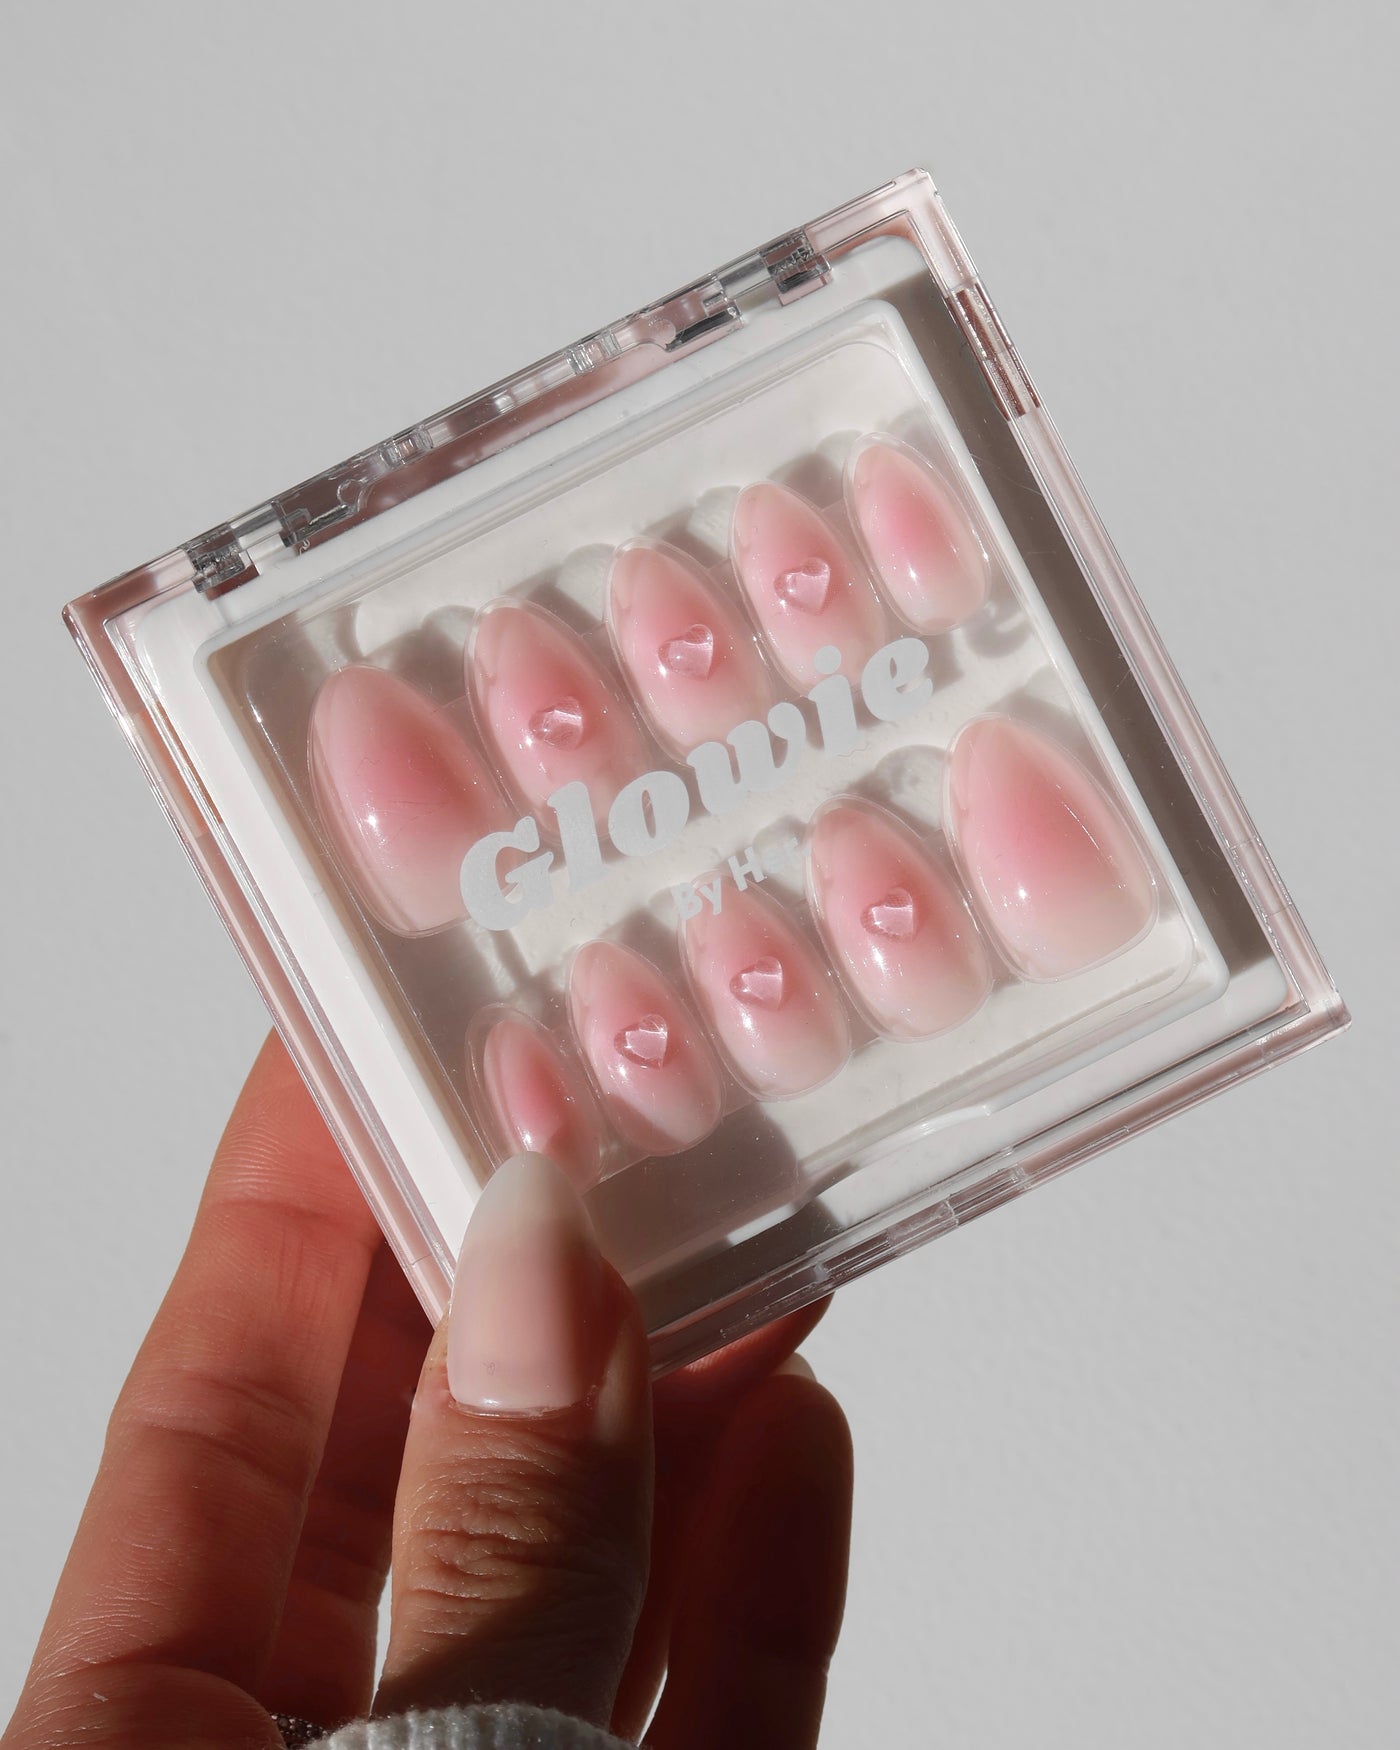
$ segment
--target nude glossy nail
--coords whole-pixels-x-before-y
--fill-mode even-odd
[[[597,1177],[600,1153],[600,1133],[595,1102],[583,1076],[544,1027],[521,1014],[507,1010],[490,1024],[480,1049],[480,1081],[498,1132],[509,1153],[526,1152],[545,1155],[566,1171],[581,1188]]]
[[[628,711],[580,639],[552,615],[532,606],[501,602],[482,614],[472,645],[468,674],[479,718],[501,764],[527,808],[541,812],[554,791],[575,780],[586,784],[596,817],[602,820],[615,793],[650,764],[640,735]]]
[[[879,1032],[898,1039],[923,1039],[960,1024],[979,1008],[991,986],[990,966],[969,912],[948,874],[910,829],[887,811],[862,802],[843,800],[820,811],[813,826],[809,848],[810,893],[828,949],[859,1006]]]
[[[569,1006],[575,1034],[601,1093],[607,1114],[626,1140],[651,1154],[671,1154],[691,1147],[711,1131],[721,1116],[721,1086],[716,1064],[696,1020],[670,982],[639,954],[611,943],[595,940],[576,955],[569,977]]]
[[[975,614],[986,600],[989,584],[989,560],[961,504],[930,466],[901,447],[876,441],[859,449],[849,476],[849,500],[854,522],[884,594],[899,615],[917,631],[936,633],[955,627]]]
[[[466,851],[482,835],[506,823],[506,809],[481,760],[440,710],[408,683],[387,671],[355,664],[336,673],[320,689],[311,716],[310,759],[313,787],[322,824],[362,898],[379,921],[402,935],[422,934],[463,917],[459,870]]]
[[[866,578],[837,532],[815,507],[789,488],[762,481],[743,490],[736,504],[731,527],[731,560],[754,617],[780,669],[795,686],[808,687],[818,673],[813,658],[822,647],[833,646],[841,652],[841,672],[854,682],[885,634],[884,614]]]
[[[780,905],[757,890],[727,888],[719,912],[707,905],[685,923],[683,941],[687,970],[702,1013],[739,1079],[760,1097],[771,1098],[800,1094],[825,1082],[844,1065],[851,1046],[847,1018],[823,960]]]
[[[742,720],[765,716],[774,691],[742,616],[684,555],[651,543],[634,543],[619,550],[612,563],[609,588],[609,617],[614,642],[637,701],[661,741],[674,753],[683,754],[704,740],[722,739]]]
[[[527,1415],[563,1410],[584,1400],[597,1385],[605,1362],[605,1336],[601,1328],[602,1264],[588,1213],[561,1168],[540,1155],[523,1154],[506,1161],[489,1179],[471,1215],[457,1265],[448,1325],[447,1374],[451,1396],[466,1407],[498,1414]]]
[[[1083,970],[1128,947],[1147,927],[1156,913],[1156,889],[1145,860],[1120,813],[1085,768],[1054,740],[1005,716],[988,716],[970,724],[958,735],[950,754],[946,785],[946,815],[955,853],[979,912],[1012,964],[1028,979],[1048,981]]]

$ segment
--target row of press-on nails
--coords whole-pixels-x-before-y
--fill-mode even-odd
[[[875,438],[856,447],[846,474],[847,510],[867,564],[861,566],[823,513],[790,489],[765,480],[740,492],[731,523],[731,566],[773,667],[794,687],[812,684],[816,651],[834,646],[853,681],[890,631],[872,576],[903,623],[927,633],[947,630],[974,614],[986,598],[990,570],[986,553],[953,491],[927,463],[899,444]],[[387,927],[408,935],[438,928],[463,916],[458,877],[464,852],[482,835],[508,825],[505,803],[478,754],[408,684],[369,666],[353,665],[329,679],[313,707],[311,763],[323,823],[371,909]],[[576,634],[539,607],[502,600],[483,611],[466,669],[478,721],[510,790],[532,812],[569,782],[584,782],[600,817],[619,790],[654,764],[631,712]],[[773,674],[742,611],[687,557],[662,544],[640,541],[619,548],[609,572],[607,619],[617,657],[642,717],[667,752],[678,757],[749,718],[762,719],[777,694]]]
[[[571,1030],[589,1079],[548,1030],[509,1007],[489,1011],[472,1031],[475,1077],[504,1150],[546,1153],[586,1182],[598,1172],[607,1122],[634,1150],[661,1156],[695,1146],[719,1122],[724,1101],[715,1045],[737,1080],[760,1100],[809,1092],[840,1071],[852,1050],[850,1024],[826,963],[781,905],[758,889],[726,887],[719,912],[706,905],[681,927],[681,956],[695,1007],[645,957],[614,943],[596,940],[574,955],[567,983]],[[1142,934],[1156,912],[1155,885],[1130,831],[1097,783],[1054,742],[1002,716],[967,725],[951,751],[947,787],[948,825],[956,859],[985,930],[1015,973],[1038,982],[1065,977],[1117,954]],[[808,895],[825,950],[856,1010],[879,1036],[907,1041],[934,1037],[972,1018],[993,986],[994,967],[966,900],[944,864],[895,815],[865,802],[842,798],[820,810],[807,837]]]
[[[989,556],[950,485],[920,456],[887,438],[867,438],[854,448],[844,476],[847,512],[865,563],[854,557],[832,522],[798,493],[766,480],[739,493],[730,524],[730,564],[751,617],[779,674],[800,691],[816,678],[815,654],[828,645],[841,651],[843,672],[853,681],[889,633],[881,596],[905,625],[920,633],[944,633],[976,614],[988,595]],[[773,691],[747,626],[702,573],[670,548],[642,542],[621,549],[611,570],[608,616],[618,657],[645,717],[663,744],[677,754],[725,732],[745,716],[762,716]]]

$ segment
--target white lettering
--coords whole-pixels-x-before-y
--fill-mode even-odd
[[[740,856],[731,855],[728,859],[728,866],[738,890],[743,891],[751,879],[755,884],[763,882],[766,877],[763,865],[754,847],[749,846]]]
[[[530,912],[550,903],[553,891],[549,872],[554,859],[552,851],[541,854],[507,872],[506,882],[514,889],[514,896],[508,896],[500,884],[497,871],[500,854],[505,850],[538,851],[540,843],[539,825],[532,816],[524,816],[512,830],[488,834],[471,847],[463,861],[460,884],[463,900],[472,919],[490,930],[512,929]]]
[[[932,700],[932,683],[925,674],[930,655],[926,644],[918,638],[906,637],[891,642],[873,655],[864,667],[861,680],[862,697],[872,715],[884,722],[900,722]]]
[[[578,892],[604,876],[605,868],[596,828],[592,803],[587,787],[581,780],[574,780],[555,791],[546,801],[556,817],[570,892]]]
[[[817,651],[813,661],[818,672],[830,677],[819,681],[809,690],[807,697],[816,708],[822,737],[822,750],[825,755],[834,757],[848,752],[858,744],[859,732],[854,712],[852,690],[849,682],[836,672],[840,663],[840,652],[833,646],[826,646]]]
[[[696,773],[702,803],[711,814],[718,816],[729,812],[751,793],[766,793],[778,787],[807,744],[807,726],[800,710],[792,701],[782,701],[769,711],[766,725],[751,719],[740,724],[726,737],[735,759],[721,742],[702,743],[688,755],[688,763]],[[781,761],[775,760],[773,738],[776,734],[788,745]]]
[[[771,707],[765,719],[740,722],[723,741],[702,742],[687,755],[703,807],[713,816],[727,815],[751,794],[763,795],[781,788],[801,761],[809,742],[807,717],[797,703],[785,699]],[[540,852],[539,823],[526,815],[510,830],[486,835],[468,850],[461,868],[461,892],[471,918],[487,929],[507,930],[553,899],[553,852],[543,852],[507,871],[503,884],[497,866],[505,850]],[[679,774],[663,769],[646,773],[624,786],[613,800],[606,819],[612,844],[625,857],[641,857],[667,848],[683,833],[691,813],[690,789]],[[867,711],[880,722],[897,723],[909,718],[932,700],[928,647],[922,640],[905,635],[886,644],[863,667],[859,690]],[[550,796],[570,892],[586,888],[607,874],[593,803],[585,782],[574,780]],[[848,754],[860,741],[852,685],[840,674],[841,654],[835,646],[823,646],[812,659],[820,678],[805,696],[816,713],[823,757]],[[751,845],[728,859],[728,871],[741,891],[801,859],[799,840],[790,836],[761,855]],[[697,916],[707,902],[718,915],[723,900],[722,875],[709,882],[681,884],[671,890],[681,919]]]
[[[703,908],[695,886],[691,884],[683,884],[672,889],[672,894],[678,915],[683,921],[699,914]]]
[[[647,773],[626,785],[616,797],[608,817],[609,834],[616,849],[625,855],[639,856],[664,848],[677,838],[689,820],[690,794],[684,781],[676,773],[658,770]]]

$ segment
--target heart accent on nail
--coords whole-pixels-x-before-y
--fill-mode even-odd
[[[779,574],[775,582],[775,591],[781,600],[801,612],[811,615],[820,614],[826,605],[831,585],[831,570],[827,562],[819,557],[805,559],[799,566]]]
[[[730,991],[742,1004],[777,1010],[782,1005],[784,993],[784,974],[781,962],[773,957],[763,957],[734,975],[730,982]]]
[[[908,940],[916,933],[917,921],[913,897],[906,889],[897,887],[891,889],[881,900],[867,907],[861,915],[861,924],[866,931],[900,940]]]
[[[531,738],[561,749],[577,748],[583,738],[584,728],[583,710],[578,699],[572,696],[564,696],[550,706],[538,711],[530,718],[528,727]]]
[[[663,642],[658,652],[662,666],[668,671],[703,680],[710,674],[714,660],[714,633],[709,627],[697,622],[679,636]]]
[[[659,1067],[665,1062],[668,1046],[668,1026],[664,1017],[658,1014],[646,1014],[632,1025],[621,1030],[615,1037],[614,1044],[619,1054],[644,1067]]]

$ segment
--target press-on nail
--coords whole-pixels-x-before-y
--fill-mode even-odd
[[[789,489],[767,481],[745,488],[735,506],[731,531],[732,562],[755,619],[780,668],[795,686],[808,687],[818,675],[813,660],[820,648],[834,646],[841,654],[840,671],[854,682],[885,636],[884,616],[874,593],[836,531],[812,505]]]
[[[1062,746],[1036,731],[1005,716],[988,716],[966,726],[956,739],[948,759],[946,816],[956,856],[977,908],[1013,965],[1029,980],[1049,981],[1083,970],[1119,952],[1139,937],[1156,915],[1156,892],[1151,874],[1126,822],[1095,780]]]
[[[704,740],[724,738],[737,724],[749,718],[763,718],[773,698],[773,689],[755,647],[753,636],[738,613],[685,557],[667,547],[638,542],[618,550],[610,570],[609,617],[616,649],[638,703],[660,739],[672,753],[683,754]]]
[[[479,837],[506,824],[505,807],[483,764],[446,717],[412,686],[387,671],[355,664],[336,673],[321,687],[311,715],[310,762],[314,792],[323,827],[368,907],[383,924],[403,935],[422,934],[463,917],[459,870],[465,853]]]
[[[581,1188],[596,1178],[600,1151],[600,1134],[595,1103],[580,1071],[566,1057],[546,1028],[516,1012],[505,1012],[490,1025],[480,1049],[480,1078],[497,1130],[509,1152],[545,1154],[563,1168]]]
[[[850,474],[849,499],[854,521],[884,594],[902,618],[917,631],[936,633],[955,627],[975,614],[987,598],[989,578],[989,560],[966,514],[950,489],[925,462],[898,446],[874,441],[859,450]]]
[[[966,1020],[986,998],[991,981],[987,959],[965,903],[941,865],[904,824],[884,810],[862,802],[841,801],[821,810],[813,824],[809,850],[809,879],[812,900],[829,952],[860,1007],[879,1031],[898,1040],[933,1036]]]
[[[846,1061],[851,1041],[845,1014],[822,959],[778,904],[752,887],[742,891],[726,888],[719,912],[708,905],[686,922],[683,940],[687,969],[704,1017],[739,1079],[761,1098],[784,1097],[804,1092],[829,1079]]]
[[[596,816],[603,819],[616,792],[648,767],[644,743],[628,712],[581,641],[554,616],[534,607],[505,601],[483,613],[473,641],[468,671],[479,718],[500,762],[527,808],[541,811],[552,794],[567,783],[581,781],[587,786]]]
[[[457,1265],[448,1328],[447,1371],[451,1395],[464,1406],[500,1414],[527,1415],[563,1410],[584,1400],[598,1384],[605,1361],[605,1335],[601,1328],[602,1264],[589,1216],[563,1170],[541,1155],[523,1154],[506,1161],[488,1181],[471,1216]]]
[[[637,1147],[655,1155],[677,1153],[697,1143],[716,1125],[721,1113],[721,1088],[716,1065],[696,1021],[673,986],[639,954],[611,943],[595,940],[577,953],[570,973],[569,1002],[574,1031],[602,1095],[606,1112],[619,1132]]]

